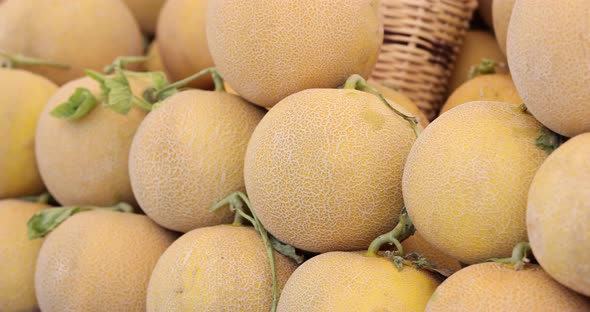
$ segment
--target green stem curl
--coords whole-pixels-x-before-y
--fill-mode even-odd
[[[377,257],[381,246],[387,243],[394,244],[397,249],[397,253],[400,257],[404,255],[403,248],[401,244],[402,241],[414,234],[416,230],[404,206],[400,215],[399,221],[393,230],[387,233],[381,235],[372,241],[369,247],[366,255],[372,257]]]
[[[36,65],[41,66],[49,66],[64,69],[69,69],[70,65],[67,64],[44,59],[31,57],[20,54],[15,54],[6,52],[0,50],[0,56],[5,58],[6,60],[2,63],[0,67],[9,68],[13,68],[21,66],[32,66]]]
[[[523,269],[526,264],[531,262],[528,256],[531,251],[530,242],[519,242],[513,249],[512,254],[510,258],[492,258],[487,261],[489,261],[513,265],[514,269],[518,271],[519,270]]]
[[[198,72],[190,76],[173,83],[167,85],[160,89],[156,90],[155,97],[159,99],[162,95],[171,90],[180,88],[185,86],[189,83],[193,81],[206,74],[212,74],[215,85],[215,90],[220,91],[225,90],[223,86],[223,81],[216,68],[214,67],[209,67]]]
[[[112,64],[108,65],[109,66],[104,67],[103,72],[106,74],[110,74],[116,72],[114,71],[123,70],[128,64],[137,63],[142,63],[147,61],[152,57],[148,56],[119,56],[121,57],[116,57]]]
[[[396,114],[401,117],[409,123],[417,138],[420,133],[420,129],[418,126],[418,120],[416,117],[408,116],[394,108],[385,98],[378,90],[368,84],[366,80],[361,76],[357,74],[352,74],[346,81],[343,87],[345,89],[357,90],[361,91],[365,91],[378,96],[381,101]]]

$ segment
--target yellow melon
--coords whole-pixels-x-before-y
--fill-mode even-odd
[[[155,32],[159,14],[162,7],[165,4],[166,0],[123,0],[130,10],[138,22],[141,29],[144,33],[150,34],[154,34]]]
[[[408,212],[416,228],[426,240],[445,253],[464,263],[470,264],[480,262],[493,257],[509,257],[515,244],[527,239],[525,219],[527,192],[535,172],[548,154],[536,146],[535,141],[540,134],[542,125],[529,114],[522,112],[520,108],[511,103],[479,101],[463,104],[441,115],[424,130],[413,146],[404,169],[402,184],[404,201]]]
[[[415,139],[415,135],[409,124],[380,101],[378,97],[370,93],[346,89],[308,89],[289,96],[270,109],[254,131],[246,152],[244,174],[247,192],[255,212],[266,229],[282,241],[304,250],[318,252],[341,250],[356,250],[366,248],[375,237],[389,231],[395,226],[402,207],[401,177],[406,157]]]
[[[543,1],[542,6],[537,0],[522,0],[515,3],[508,28],[507,43],[508,61],[515,84],[529,111],[542,123],[555,132],[568,137],[590,131],[590,92],[588,88],[590,84],[590,59],[586,56],[590,48],[590,33],[587,26],[590,14],[590,2],[583,0],[561,1]],[[550,20],[551,26],[543,27]]]
[[[410,116],[418,118],[419,124],[424,128],[429,124],[429,120],[413,101],[402,93],[391,88],[385,86],[380,83],[375,81],[369,80],[368,82],[369,86],[371,86],[381,93],[392,106],[404,114]]]
[[[143,55],[143,40],[137,23],[129,10],[121,0],[91,0],[79,1],[61,0],[47,1],[25,0],[12,0],[4,3],[0,9],[0,50],[70,64],[70,68],[66,69],[44,66],[27,66],[26,69],[41,74],[60,85],[83,76],[85,69],[101,70],[119,55]]]
[[[218,225],[196,229],[185,234],[172,244],[161,257],[152,274],[149,284],[147,296],[147,311],[262,311],[270,311],[273,297],[271,269],[266,248],[260,236],[251,226]],[[279,293],[289,277],[296,268],[295,262],[274,251],[275,265]]]
[[[59,119],[50,115],[50,111],[67,100],[78,87],[88,88],[97,98],[100,94],[99,83],[87,77],[69,82],[63,86],[49,99],[38,121],[35,140],[35,150],[39,171],[47,188],[57,201],[64,206],[79,205],[109,206],[123,200],[134,205],[135,201],[131,188],[128,171],[129,150],[136,130],[146,114],[145,110],[134,107],[126,116],[102,107],[100,103],[87,115],[78,120],[69,120]],[[149,85],[147,80],[130,77],[129,81],[134,94],[140,96]]]
[[[0,311],[6,312],[29,311],[34,311],[38,308],[34,285],[34,275],[37,257],[44,239],[30,241],[27,236],[27,221],[36,213],[50,206],[43,204],[10,199],[8,200],[0,200],[0,277]]]
[[[308,88],[335,88],[344,83],[351,74],[358,74],[367,79],[375,65],[383,38],[383,26],[379,10],[379,2],[375,0],[363,0],[359,1],[343,0],[324,1],[304,0],[239,1],[222,0],[210,2],[207,14],[207,34],[209,46],[214,62],[220,73],[227,81],[242,97],[255,104],[266,107],[271,107],[288,95]]]
[[[160,71],[165,73],[168,78],[171,75],[167,73],[167,70],[164,65],[161,56],[158,40],[156,39],[150,43],[146,56],[150,58],[144,63],[145,69],[150,72],[155,71]]]
[[[446,272],[447,273],[452,273],[458,271],[462,266],[459,261],[443,253],[437,248],[424,239],[419,232],[415,232],[414,234],[401,242],[405,254],[415,253],[424,257],[438,269]]]
[[[590,159],[590,133],[585,133],[573,137],[555,150],[545,161],[536,173],[529,190],[527,210],[527,226],[531,247],[535,257],[547,273],[564,285],[587,296],[590,296],[590,231]]]
[[[448,94],[450,94],[457,88],[469,79],[469,73],[472,66],[480,64],[483,58],[494,60],[498,63],[505,63],[507,62],[506,58],[500,49],[494,35],[488,31],[480,30],[471,30],[466,32],[464,42],[460,49],[459,53],[457,54],[452,73],[449,79],[448,88]]]
[[[517,271],[510,265],[488,262],[469,266],[457,272],[444,281],[436,290],[429,301],[425,311],[429,312],[446,311],[560,311],[590,311],[590,300],[570,290],[556,282],[538,265],[526,265],[524,269]]]
[[[170,79],[174,81],[182,79],[214,65],[208,46],[205,27],[206,27],[205,17],[207,4],[207,0],[167,0],[162,9],[159,18],[157,28],[157,38],[162,60],[170,76]],[[205,75],[190,83],[190,86],[205,89],[209,89],[213,87],[213,81],[210,75]]]
[[[37,121],[47,101],[58,89],[57,85],[43,77],[23,70],[13,69],[0,69],[0,80],[3,90],[0,94],[0,133],[4,134],[0,144],[0,181],[0,198],[27,196],[40,194],[45,188],[38,171],[35,157],[34,146],[35,131],[37,126]]]
[[[506,49],[506,40],[510,18],[514,4],[516,0],[494,0],[492,4],[492,8],[493,26],[496,39],[500,48],[505,55],[507,54]]]
[[[150,113],[140,126],[131,146],[129,161],[129,170],[132,188],[142,210],[160,225],[183,233],[199,227],[231,222],[233,214],[227,209],[219,210],[214,213],[209,210],[214,204],[232,193],[245,190],[243,172],[246,147],[254,129],[264,115],[264,110],[247,102],[239,97],[225,92],[198,90],[188,90],[176,94],[165,100],[160,108]]]
[[[465,82],[460,86],[450,95],[441,109],[441,114],[457,106],[468,102],[477,101],[498,101],[511,103],[520,106],[523,102],[509,74],[488,74],[475,77]]]
[[[67,219],[47,236],[39,254],[35,276],[35,287],[40,309],[47,312],[56,311],[145,311],[148,284],[152,272],[160,256],[176,238],[176,234],[160,227],[144,215],[100,210],[79,213]]]
[[[440,283],[433,276],[426,272],[407,266],[400,271],[391,260],[381,257],[370,257],[360,253],[352,252],[327,252],[311,258],[298,267],[288,280],[279,299],[278,312],[301,311],[313,312],[328,311],[398,311],[402,312],[423,311],[431,295]]]

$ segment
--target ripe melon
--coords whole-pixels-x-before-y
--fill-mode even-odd
[[[279,299],[278,312],[301,311],[313,312],[328,311],[398,311],[402,312],[423,311],[430,297],[440,282],[427,272],[418,270],[412,267],[406,266],[400,271],[391,260],[381,257],[371,257],[355,252],[327,252],[311,258],[298,267],[288,280]]]
[[[508,61],[514,82],[528,109],[538,120],[551,130],[567,137],[590,131],[590,90],[588,86],[590,82],[590,59],[587,54],[590,49],[590,34],[588,26],[590,19],[590,2],[583,0],[559,1],[548,1],[520,0],[515,3],[509,25],[507,39]],[[550,26],[542,27],[550,21]]]
[[[505,63],[507,62],[506,58],[499,47],[494,35],[488,31],[480,30],[470,30],[466,32],[463,44],[460,49],[459,53],[457,54],[452,73],[449,79],[448,88],[448,94],[450,94],[457,88],[469,79],[469,73],[472,66],[480,64],[483,58],[491,59],[499,63]]]
[[[494,0],[492,4],[492,8],[493,26],[497,42],[504,55],[507,55],[506,48],[506,40],[510,18],[514,4],[516,0]]]
[[[151,72],[156,71],[160,71],[165,73],[167,77],[171,77],[164,65],[161,56],[159,44],[157,39],[150,43],[146,56],[150,58],[144,63],[145,70]]]
[[[523,270],[516,270],[510,265],[488,262],[469,266],[457,272],[444,281],[436,290],[429,301],[425,311],[428,312],[447,311],[556,311],[581,312],[590,310],[590,300],[570,290],[556,282],[539,266],[530,264],[525,266]]]
[[[50,206],[43,204],[10,199],[0,201],[0,277],[0,312],[36,311],[38,307],[34,285],[34,275],[38,254],[44,239],[30,241],[27,236],[27,221],[36,213]]]
[[[49,112],[57,106],[67,101],[78,87],[88,88],[97,98],[100,94],[100,88],[98,83],[90,78],[86,77],[70,82],[63,86],[49,99],[38,121],[35,140],[35,150],[39,171],[48,190],[61,205],[83,205],[110,206],[121,201],[135,203],[129,179],[128,167],[129,151],[134,134],[146,114],[145,110],[134,107],[126,116],[102,107],[100,103],[83,118],[75,120],[66,120],[53,117]],[[129,78],[133,94],[140,96],[149,85],[147,80],[138,78]]]
[[[205,27],[206,10],[207,4],[207,0],[167,0],[163,7],[159,16],[157,27],[157,38],[162,60],[169,74],[171,80],[176,81],[182,79],[214,65],[208,46]],[[213,81],[210,75],[205,75],[189,83],[190,86],[203,89],[209,89],[213,87]]]
[[[185,234],[172,244],[161,257],[152,274],[149,284],[147,296],[147,312],[164,311],[270,311],[273,298],[271,269],[266,248],[260,236],[251,226],[219,225],[195,229]],[[275,265],[279,291],[281,291],[289,277],[296,268],[295,262],[274,251]]]
[[[207,35],[209,46],[213,60],[220,73],[227,81],[242,97],[255,104],[266,107],[271,107],[290,94],[309,88],[335,88],[344,83],[351,74],[358,74],[367,79],[376,63],[383,37],[383,25],[379,10],[379,0],[334,0],[330,1],[298,0],[246,1],[220,0],[210,2],[207,13]]]
[[[71,80],[82,77],[85,69],[101,70],[119,55],[143,55],[143,41],[139,27],[132,14],[121,0],[88,0],[82,1],[60,0],[47,1],[27,0],[8,0],[0,8],[0,50],[69,64],[70,68],[66,69],[44,66],[26,66],[26,69],[42,75],[61,85]]]
[[[301,249],[314,252],[322,252],[340,250],[355,250],[367,248],[374,238],[392,229],[396,224],[403,205],[401,190],[401,177],[406,158],[415,139],[415,135],[408,122],[397,115],[374,95],[366,92],[346,89],[308,89],[289,96],[269,110],[256,128],[248,145],[244,166],[244,174],[246,189],[254,211],[267,230],[280,240]]]
[[[37,125],[37,121],[47,101],[58,89],[57,85],[45,78],[27,71],[15,69],[0,69],[0,82],[3,90],[0,94],[0,131],[3,135],[0,146],[0,198],[18,197],[36,195],[42,193],[45,188],[37,167],[34,149],[35,132]]]
[[[151,218],[161,226],[181,232],[187,232],[195,228],[231,222],[233,214],[227,209],[219,210],[214,213],[209,210],[214,204],[232,193],[245,190],[243,169],[246,148],[252,133],[266,111],[249,103],[237,96],[224,92],[199,90],[182,91],[166,99],[160,108],[151,112],[141,124],[133,140],[129,157],[129,172],[133,191],[142,210]]]
[[[161,255],[176,238],[175,234],[160,227],[144,215],[100,210],[95,210],[76,214],[67,219],[47,236],[39,254],[35,276],[35,287],[40,309],[45,312],[60,311],[145,311],[148,282],[156,263]]]
[[[159,14],[162,7],[165,4],[166,0],[123,0],[130,10],[139,24],[142,31],[147,34],[154,34],[155,32]]]
[[[457,106],[468,102],[477,101],[491,101],[508,102],[520,106],[523,102],[509,74],[488,74],[475,77],[465,82],[460,86],[450,95],[441,109],[441,114]]]
[[[590,133],[585,133],[573,137],[555,150],[545,161],[536,173],[529,190],[527,210],[527,229],[532,250],[536,258],[545,271],[559,282],[572,289],[590,297],[590,164]]]
[[[404,170],[402,182],[403,198],[408,212],[416,228],[426,240],[448,255],[464,263],[472,264],[494,257],[510,257],[514,245],[527,239],[525,219],[527,192],[535,172],[548,154],[536,146],[535,141],[541,133],[541,123],[512,103],[479,101],[462,104],[440,116],[427,127],[413,145]]]

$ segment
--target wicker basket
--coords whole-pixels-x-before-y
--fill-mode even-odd
[[[445,97],[448,81],[452,71],[455,58],[460,48],[477,4],[477,0],[381,0],[381,10],[383,14],[384,26],[384,40],[378,60],[371,76],[372,80],[386,84],[395,85],[406,95],[414,101],[430,121],[436,117]]]

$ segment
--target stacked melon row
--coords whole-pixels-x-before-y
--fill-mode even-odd
[[[0,311],[40,310],[45,311],[178,311],[358,311],[543,310],[586,311],[590,309],[589,230],[590,131],[585,50],[590,44],[584,28],[590,6],[581,0],[560,4],[550,1],[494,1],[494,35],[480,31],[469,32],[456,65],[457,76],[449,85],[449,96],[439,116],[430,123],[409,98],[394,89],[369,80],[383,37],[378,1],[211,1],[183,0],[147,1],[139,6],[118,0],[49,3],[24,0],[0,1],[0,48],[6,63],[18,68],[0,69],[0,80],[8,86],[0,99],[0,114],[10,125],[0,150],[0,166],[6,174],[0,178],[0,278]],[[490,40],[498,53],[469,59],[470,48],[480,49]],[[144,60],[139,24],[151,42]],[[44,16],[25,28],[22,21],[42,11]],[[38,194],[46,190],[51,194],[26,202],[18,197]],[[543,27],[548,14],[562,24]],[[39,65],[27,56],[49,60],[51,64]],[[21,37],[14,36],[14,29],[26,30]]]

